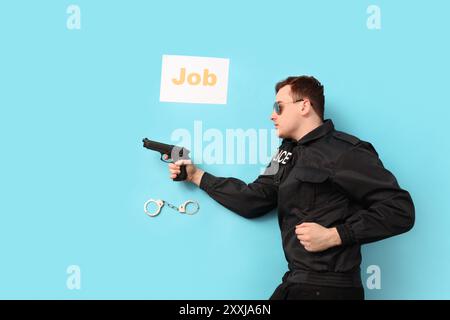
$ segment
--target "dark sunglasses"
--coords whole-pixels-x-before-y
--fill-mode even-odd
[[[278,102],[274,102],[273,107],[274,111],[279,115],[282,113],[282,107]],[[282,104],[292,104],[302,101],[304,101],[304,99],[300,99],[295,101],[289,102],[282,102]]]

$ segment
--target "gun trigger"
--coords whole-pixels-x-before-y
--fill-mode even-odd
[[[167,154],[161,154],[161,159],[160,157],[161,161],[166,162],[171,162],[167,160],[169,159],[169,156]]]

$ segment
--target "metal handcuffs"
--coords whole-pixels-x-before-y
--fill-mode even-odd
[[[177,211],[182,214],[192,215],[198,212],[199,208],[199,203],[193,200],[188,200],[183,203],[179,206],[178,207],[173,205],[166,201],[159,199],[158,200],[152,199],[148,199],[144,204],[144,211],[148,216],[153,217],[157,216],[160,212],[165,203],[171,208]],[[157,206],[157,210],[154,212],[149,212],[148,209],[148,205],[151,203],[155,203]],[[193,211],[187,211],[187,206],[192,203],[195,207]]]

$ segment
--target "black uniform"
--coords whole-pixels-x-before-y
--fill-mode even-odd
[[[277,290],[286,289],[286,284],[299,283],[307,286],[326,286],[340,288],[344,291],[350,288],[362,288],[360,273],[361,254],[360,245],[379,240],[408,231],[414,225],[414,205],[408,192],[400,188],[393,174],[385,169],[372,145],[346,133],[335,131],[332,120],[326,120],[323,124],[306,135],[298,141],[287,139],[283,140],[277,155],[273,158],[269,168],[278,164],[279,168],[276,174],[262,174],[253,183],[247,184],[235,178],[223,178],[204,173],[200,185],[211,197],[227,208],[246,218],[255,218],[277,208],[284,252],[288,263],[289,270],[283,278],[283,282]],[[300,243],[295,233],[295,226],[303,222],[314,222],[326,227],[336,227],[343,244],[321,252],[308,252]]]

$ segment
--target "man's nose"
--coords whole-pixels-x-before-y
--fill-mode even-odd
[[[278,115],[276,115],[278,114],[274,111],[273,110],[270,118],[273,122],[274,121],[276,120]]]

